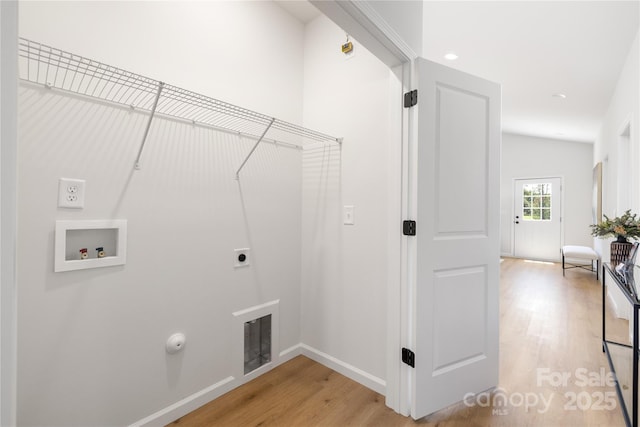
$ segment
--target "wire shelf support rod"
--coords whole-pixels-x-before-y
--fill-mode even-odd
[[[240,172],[243,168],[258,146],[262,141],[266,134],[273,124],[276,118],[272,118],[260,137],[259,138],[240,166],[236,173],[236,180],[239,180],[239,176]]]
[[[155,114],[159,99],[161,95],[164,84],[163,82],[159,82],[156,96],[150,114],[145,130],[143,137],[136,160],[135,165],[135,169],[138,170],[141,168],[140,161],[145,145],[150,128],[152,122]]]

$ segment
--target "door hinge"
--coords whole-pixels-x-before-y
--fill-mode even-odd
[[[406,348],[402,348],[402,362],[410,366],[411,367],[415,367],[415,356],[414,352]]]
[[[417,105],[418,99],[418,92],[417,90],[413,90],[404,94],[404,106],[405,108],[409,108],[414,106]]]
[[[409,220],[405,220],[404,222],[403,220],[403,235],[410,236],[415,236],[416,234],[416,221]]]

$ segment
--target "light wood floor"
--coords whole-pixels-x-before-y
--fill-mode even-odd
[[[493,407],[455,405],[418,421],[398,415],[385,406],[384,397],[311,360],[301,356],[232,391],[171,424],[181,426],[399,426],[423,425],[431,426],[625,426],[613,386],[582,386],[575,370],[583,368],[589,373],[610,372],[601,344],[601,288],[593,274],[579,270],[569,270],[563,279],[560,266],[507,259],[501,264],[500,383],[494,394],[502,393],[510,399],[505,407],[495,402]],[[551,373],[570,373],[565,385],[552,385],[547,381],[538,382],[537,368],[546,368]],[[584,410],[578,409],[588,403],[596,403],[600,395],[613,392],[616,404],[614,410],[596,409],[591,404]],[[609,320],[615,328],[614,333],[624,338],[628,333],[626,321]],[[533,395],[551,402],[547,408],[540,400],[535,406]],[[520,398],[530,399],[531,407],[526,409]],[[579,403],[573,397],[581,396]]]

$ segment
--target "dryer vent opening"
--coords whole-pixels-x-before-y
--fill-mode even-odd
[[[244,373],[245,375],[266,364],[271,362],[272,315],[270,314],[263,317],[249,321],[244,323]]]

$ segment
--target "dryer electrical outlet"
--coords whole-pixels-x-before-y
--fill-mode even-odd
[[[250,265],[250,248],[245,248],[241,249],[234,249],[234,267],[237,268],[242,267],[246,267]]]
[[[59,179],[58,203],[58,207],[66,208],[79,209],[84,208],[85,190],[85,180],[62,178]]]

